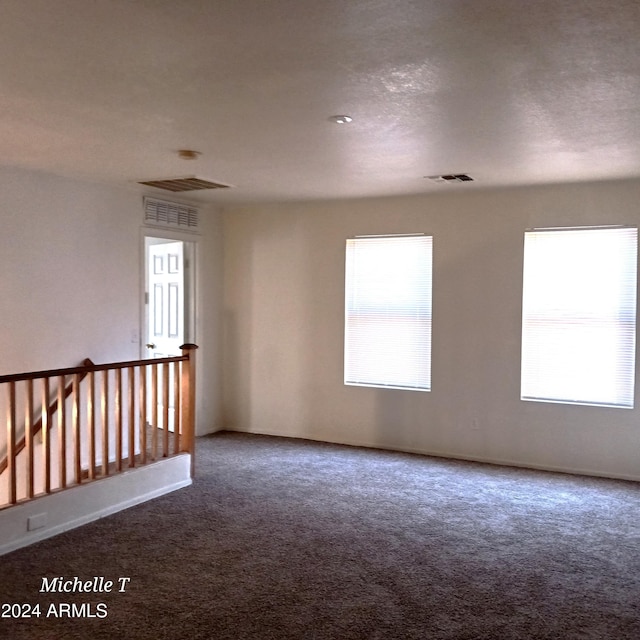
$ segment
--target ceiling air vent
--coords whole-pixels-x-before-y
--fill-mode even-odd
[[[218,183],[191,176],[193,177],[183,177],[158,180],[142,181],[138,183],[140,184],[174,192],[184,192],[197,190],[229,188],[229,185]]]
[[[144,199],[144,221],[145,225],[149,225],[194,232],[198,232],[198,223],[199,213],[196,208],[182,204],[163,201],[146,197]]]
[[[428,180],[429,179],[435,182],[442,183],[452,183],[469,182],[475,180],[467,174],[446,174],[444,175],[428,176]]]

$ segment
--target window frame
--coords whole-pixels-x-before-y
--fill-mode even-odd
[[[520,400],[549,403],[633,409],[635,402],[635,373],[637,306],[638,227],[630,225],[605,225],[599,226],[557,227],[527,229],[524,234]],[[606,258],[605,238],[595,236],[597,232],[612,233],[606,242],[619,247],[620,251],[609,253],[609,260],[605,264],[583,248],[568,259],[565,252],[561,265],[558,248],[553,246],[566,233],[568,251],[571,232],[575,244],[599,243]],[[548,264],[543,266],[538,254],[546,242]],[[539,352],[549,351],[551,358],[540,357],[532,345],[537,345]],[[599,291],[602,302],[599,306],[590,301]],[[560,381],[554,391],[544,378]],[[613,353],[605,348],[613,343],[616,347]],[[565,374],[572,370],[575,380]],[[578,300],[572,308],[569,300]],[[567,355],[573,348],[571,362]],[[547,273],[541,276],[540,269],[546,269]],[[572,396],[566,393],[575,386]],[[530,273],[536,267],[540,273]],[[560,281],[565,289],[557,288]],[[583,289],[582,299],[577,292]]]
[[[344,385],[353,386],[418,391],[431,391],[431,377],[433,274],[433,236],[423,233],[357,236],[346,239],[345,264],[344,348]],[[357,270],[367,268],[367,261],[372,259],[365,254],[374,250],[376,246],[381,250],[379,259],[369,264],[369,276]],[[407,281],[397,281],[392,279],[404,275],[401,268],[413,266],[415,270],[406,274]],[[414,286],[420,299],[416,303],[408,294]],[[386,264],[382,256],[386,252],[388,257],[396,255],[395,262]],[[397,288],[379,283],[387,280],[397,282]],[[375,342],[371,339],[377,329],[382,340]],[[382,367],[386,350],[388,366]],[[403,253],[394,253],[400,246],[404,246]],[[403,326],[402,336],[394,325]],[[406,303],[410,297],[412,301],[409,307]],[[359,250],[366,253],[357,256]]]

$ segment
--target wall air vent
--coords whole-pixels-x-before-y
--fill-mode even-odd
[[[144,197],[144,224],[147,225],[193,232],[198,232],[199,213],[198,209],[184,204],[163,201],[147,197]]]
[[[475,180],[467,174],[444,174],[446,175],[427,176],[428,179],[439,183],[451,183],[470,182]]]
[[[229,185],[222,184],[191,176],[192,177],[183,177],[158,180],[142,181],[138,183],[140,184],[166,190],[173,192],[183,192],[210,189],[218,189],[229,188]]]

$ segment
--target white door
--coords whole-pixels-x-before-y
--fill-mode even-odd
[[[184,249],[181,240],[149,245],[147,255],[148,317],[147,338],[147,347],[150,357],[167,357],[181,354],[180,346],[184,343]]]
[[[185,286],[184,263],[184,242],[158,239],[148,239],[146,250],[146,273],[148,302],[147,309],[146,343],[147,357],[157,358],[181,355],[180,347],[185,341]],[[173,367],[170,368],[168,429],[173,432],[174,419],[173,376]],[[158,412],[160,427],[163,419],[162,392],[162,377],[159,377]]]

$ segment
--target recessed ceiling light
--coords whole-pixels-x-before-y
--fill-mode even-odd
[[[334,115],[329,118],[330,121],[335,123],[338,124],[346,124],[352,122],[352,118],[350,116],[346,115]]]

